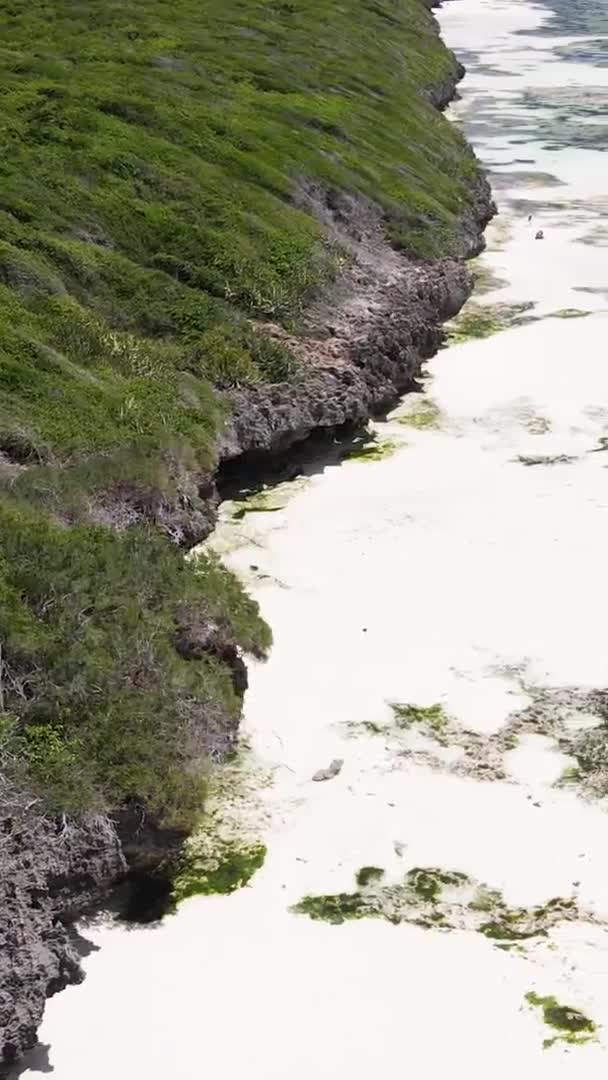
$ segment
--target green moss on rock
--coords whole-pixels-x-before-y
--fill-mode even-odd
[[[555,1030],[555,1035],[543,1041],[543,1047],[548,1048],[559,1042],[564,1042],[570,1044],[583,1044],[593,1040],[597,1032],[597,1024],[587,1017],[579,1010],[571,1006],[561,1005],[554,996],[542,996],[531,990],[525,996],[526,1002],[533,1007],[541,1009],[544,1023]]]
[[[358,892],[329,895],[306,896],[291,908],[294,913],[307,915],[314,920],[320,920],[337,925],[349,920],[362,918],[368,916],[376,916],[380,913],[371,908],[363,895]]]
[[[410,704],[390,703],[397,726],[402,729],[409,729],[415,726],[420,727],[424,732],[440,742],[444,742],[450,723],[449,718],[440,704],[436,704],[429,706],[419,706]]]
[[[391,456],[404,445],[395,440],[384,439],[371,442],[365,445],[357,447],[347,452],[344,456],[344,460],[361,462],[370,461],[380,461]]]
[[[524,302],[517,304],[478,304],[473,301],[469,301],[460,314],[448,324],[448,337],[450,342],[456,344],[476,339],[482,339],[493,335],[501,330],[529,322],[533,317],[528,314],[534,307],[534,302]]]
[[[251,878],[264,862],[267,850],[264,845],[227,840],[218,841],[212,846],[211,851],[200,850],[196,836],[186,845],[182,865],[175,878],[173,891],[176,904],[193,895],[229,894],[248,884]]]
[[[467,875],[459,872],[445,871],[433,868],[413,868],[406,876],[406,881],[416,896],[425,901],[434,903],[441,897],[443,886],[459,886],[465,884],[468,880]]]
[[[404,922],[430,930],[467,930],[480,933],[497,947],[506,951],[520,951],[527,940],[548,937],[551,928],[561,922],[584,917],[573,899],[556,897],[534,908],[509,908],[500,892],[473,880],[465,872],[433,867],[412,867],[399,882],[384,884],[382,880],[383,873],[378,867],[364,867],[357,875],[357,890],[349,893],[305,897],[293,910],[319,920],[342,922],[349,918],[376,917],[396,925]]]
[[[359,887],[364,887],[368,885],[373,884],[381,880],[385,873],[383,869],[375,866],[365,866],[360,869],[356,876],[356,882]]]
[[[439,408],[432,399],[424,399],[417,404],[415,408],[405,412],[401,412],[392,418],[399,424],[419,430],[434,429],[439,427],[441,415]]]

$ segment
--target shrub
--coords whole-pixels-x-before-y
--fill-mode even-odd
[[[219,719],[225,727],[233,726],[240,707],[228,669],[212,655],[184,661],[175,649],[177,619],[184,608],[196,610],[201,618],[220,619],[241,646],[263,654],[270,640],[253,601],[246,597],[236,580],[213,558],[190,563],[153,531],[138,528],[122,534],[91,527],[58,528],[33,512],[14,506],[0,501],[0,639],[2,643],[3,708],[13,719],[0,742],[0,755],[15,774],[24,775],[52,809],[113,808],[135,797],[168,822],[190,823],[201,805],[203,767],[210,737]]]

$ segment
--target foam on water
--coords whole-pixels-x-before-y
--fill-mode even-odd
[[[87,981],[50,1000],[41,1032],[57,1080],[263,1077],[267,1080],[364,1077],[384,1071],[502,1080],[517,1074],[537,1080],[604,1080],[608,1062],[608,820],[603,807],[553,783],[568,762],[550,738],[526,735],[505,756],[505,779],[483,780],[449,770],[459,755],[444,746],[441,768],[412,756],[406,746],[373,732],[391,719],[391,703],[434,704],[478,738],[494,736],[538,687],[606,685],[608,454],[594,452],[608,434],[607,286],[603,248],[584,241],[592,229],[608,225],[604,155],[588,145],[558,146],[560,118],[585,98],[608,93],[607,68],[562,56],[567,37],[552,34],[548,8],[499,0],[455,0],[439,13],[448,44],[466,51],[469,73],[452,113],[505,182],[497,186],[501,212],[480,265],[507,283],[475,302],[535,302],[534,315],[584,307],[585,319],[550,318],[445,350],[431,363],[428,393],[438,409],[429,426],[408,423],[419,402],[410,396],[377,432],[399,445],[384,461],[345,462],[299,483],[280,511],[248,515],[235,524],[228,506],[213,542],[253,590],[276,637],[271,659],[252,668],[244,725],[253,761],[270,770],[273,781],[260,792],[268,859],[248,887],[228,897],[193,898],[155,929],[128,930],[107,924],[85,931],[99,948],[86,959]],[[289,906],[306,894],[352,891],[358,868],[379,865],[394,882],[413,866],[459,870],[503,893],[509,904],[531,906],[558,896],[575,898],[592,920],[564,923],[521,953],[501,951],[480,934],[364,920],[333,926],[290,913]],[[542,1049],[548,1030],[524,998],[531,989],[580,1009],[600,1026],[596,1041]],[[311,774],[334,758],[345,759],[341,774],[326,783],[311,783]],[[542,174],[521,185],[515,173]]]

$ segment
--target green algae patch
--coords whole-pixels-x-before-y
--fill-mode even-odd
[[[470,902],[469,906],[472,911],[482,912],[492,912],[502,901],[502,896],[499,891],[488,889],[481,885]]]
[[[358,446],[347,452],[342,459],[344,461],[367,462],[371,461],[376,462],[391,456],[397,451],[402,448],[404,444],[394,440],[387,439],[369,442],[367,445]]]
[[[255,503],[240,506],[232,515],[232,519],[236,521],[243,520],[248,513],[273,513],[282,509],[282,507],[275,507],[255,504]]]
[[[181,860],[173,881],[173,900],[175,904],[193,895],[229,894],[247,885],[264,863],[267,850],[261,839],[265,822],[265,814],[261,790],[271,782],[271,774],[260,767],[243,747],[229,759],[210,772],[205,810],[198,827],[184,844]]]
[[[577,459],[570,455],[560,454],[558,455],[518,455],[515,460],[522,465],[529,467],[540,465],[571,464]]]
[[[230,519],[234,521],[242,521],[249,513],[273,513],[284,509],[284,505],[290,492],[285,493],[285,485],[281,485],[282,491],[277,488],[270,488],[259,491],[257,494],[236,500],[234,505],[230,512]]]
[[[450,871],[444,871],[434,868],[414,868],[408,872],[406,879],[409,886],[417,897],[424,901],[434,903],[440,898],[444,886],[460,886],[467,883],[469,879],[466,874]]]
[[[493,914],[493,918],[478,926],[478,932],[494,941],[507,942],[519,942],[532,938],[547,937],[550,929],[560,921],[571,920],[578,916],[578,909],[575,900],[558,897],[553,898],[543,905],[539,905],[530,909],[524,908],[509,908],[504,902],[500,893],[494,893],[491,902],[485,907],[480,909],[477,903],[474,910],[485,910]]]
[[[367,916],[371,917],[381,915],[379,911],[373,909],[359,892],[328,895],[306,896],[291,908],[294,913],[308,915],[311,919],[324,921],[336,925],[343,924],[346,920],[360,919]]]
[[[384,870],[381,868],[373,866],[365,866],[360,869],[356,876],[356,882],[359,887],[364,887],[374,883],[380,880],[384,877]]]
[[[575,766],[569,766],[564,770],[555,782],[553,786],[558,788],[567,787],[571,785],[579,784],[583,778],[583,775],[580,769]]]
[[[584,1044],[594,1040],[597,1032],[597,1024],[574,1007],[561,1005],[554,996],[541,996],[531,990],[525,996],[526,1002],[531,1006],[542,1010],[543,1022],[554,1030],[555,1034],[543,1041],[543,1048],[549,1048],[559,1042],[576,1045]]]
[[[199,846],[195,838],[186,845],[182,866],[175,878],[173,889],[174,900],[176,904],[194,895],[229,894],[246,885],[255,873],[263,865],[267,851],[264,844],[240,844],[235,841],[224,841],[215,845],[212,853]]]
[[[448,341],[452,344],[457,344],[477,339],[487,338],[505,329],[515,326],[522,325],[535,317],[528,314],[534,307],[534,302],[530,301],[516,304],[477,304],[470,302],[466,305],[460,314],[447,325],[448,335]]]
[[[361,722],[360,727],[364,730],[371,734],[383,734],[386,730],[386,726],[373,721],[366,720]]]
[[[507,280],[502,279],[489,268],[480,264],[471,266],[475,284],[474,287],[476,295],[483,295],[500,289],[509,284]]]
[[[448,340],[452,343],[461,343],[466,341],[488,337],[498,332],[501,328],[500,322],[492,313],[491,309],[485,311],[480,308],[474,311],[465,312],[448,327]]]
[[[390,418],[401,425],[420,430],[433,429],[437,429],[440,425],[441,413],[439,408],[433,400],[429,399],[422,399],[413,410],[399,414]]]
[[[547,317],[554,318],[568,319],[585,317],[593,313],[591,311],[573,308],[565,308],[549,313],[551,314]]]
[[[444,743],[451,721],[440,704],[435,704],[431,706],[418,706],[410,704],[391,703],[391,708],[393,712],[397,726],[402,729],[410,729],[415,725],[421,728],[425,733],[434,738],[439,742]]]
[[[470,884],[467,874],[435,868],[414,867],[409,871],[401,882],[384,885],[380,884],[385,873],[381,868],[370,866],[361,868],[356,876],[357,890],[351,893],[343,893],[330,895],[306,896],[291,909],[294,913],[305,914],[314,919],[337,924],[352,919],[367,917],[382,918],[395,925],[405,921],[428,928],[444,924],[450,928],[446,913],[436,906],[445,887],[465,888]]]
[[[573,899],[558,897],[534,908],[510,908],[504,901],[500,892],[472,879],[465,872],[437,867],[413,867],[397,882],[383,883],[384,873],[379,867],[362,867],[356,876],[357,890],[336,894],[306,896],[291,909],[294,913],[305,914],[314,919],[336,924],[367,917],[381,918],[394,925],[408,923],[425,929],[444,932],[465,930],[482,934],[492,945],[505,951],[521,952],[528,939],[547,938],[552,927],[561,922],[577,920],[593,921],[593,917],[582,913]]]
[[[491,921],[483,924],[478,928],[479,932],[486,937],[503,943],[508,942],[522,941],[534,937],[542,936],[547,937],[547,930],[534,927],[527,929],[519,928],[511,923],[506,918],[500,921]]]

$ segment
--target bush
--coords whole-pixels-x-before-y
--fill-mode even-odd
[[[175,649],[178,619],[186,608],[196,611],[199,618],[219,619],[242,647],[263,655],[270,638],[253,601],[244,594],[237,581],[213,558],[190,563],[153,530],[137,529],[122,534],[91,527],[58,528],[32,512],[0,502],[0,639],[2,643],[3,708],[13,719],[3,725],[0,756],[16,776],[23,776],[53,810],[113,809],[135,797],[165,821],[182,825],[191,822],[201,804],[203,767],[216,726],[234,727],[240,706],[228,668],[212,655],[185,661]]]

